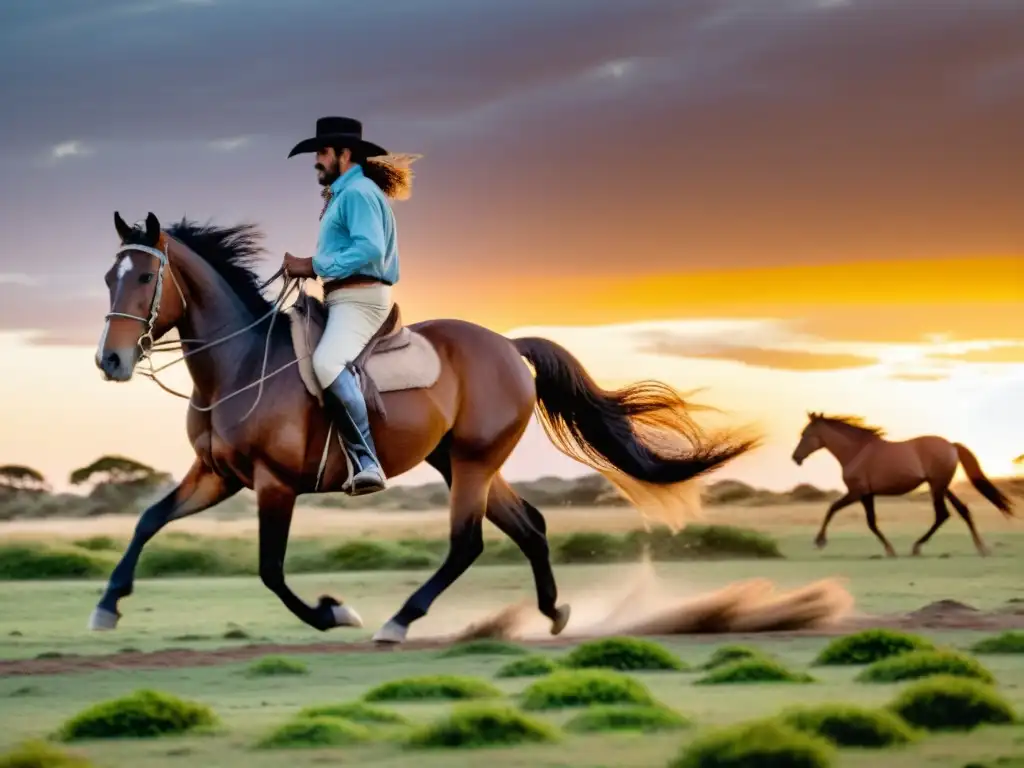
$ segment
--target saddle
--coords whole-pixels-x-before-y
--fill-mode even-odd
[[[386,319],[357,356],[348,366],[356,371],[369,412],[374,411],[382,418],[387,418],[381,392],[428,388],[434,385],[440,376],[441,362],[437,351],[426,337],[403,324],[399,305],[395,303]],[[323,405],[323,390],[313,370],[312,353],[321,340],[327,322],[327,309],[322,301],[303,292],[285,312],[289,317],[292,340],[298,363],[300,375],[307,390]]]

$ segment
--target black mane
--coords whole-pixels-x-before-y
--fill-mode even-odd
[[[263,282],[253,267],[264,250],[259,244],[264,234],[253,224],[242,224],[220,227],[209,224],[202,225],[184,218],[166,229],[167,234],[179,240],[200,257],[221,276],[234,291],[248,309],[256,316],[262,316],[271,309],[273,303],[264,296],[260,287]]]

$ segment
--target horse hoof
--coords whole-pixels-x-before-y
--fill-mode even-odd
[[[119,618],[119,614],[111,612],[99,607],[95,607],[89,618],[88,628],[93,631],[106,631],[116,629]]]
[[[553,619],[550,631],[551,635],[556,636],[560,634],[565,628],[569,620],[571,611],[570,606],[567,604],[556,608],[556,617]]]
[[[363,622],[360,615],[351,607],[344,605],[336,605],[331,607],[336,627],[350,627],[359,628],[363,626]]]
[[[817,549],[824,549],[827,543],[827,540],[823,539],[815,539],[813,543]]]
[[[408,628],[400,625],[392,619],[387,622],[373,635],[372,640],[375,644],[392,645],[399,644],[405,641],[408,630]]]

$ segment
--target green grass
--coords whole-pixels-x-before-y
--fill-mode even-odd
[[[499,678],[496,671],[516,658],[482,653],[445,658],[437,650],[371,653],[288,653],[307,664],[309,675],[251,679],[243,673],[251,661],[182,669],[102,670],[66,676],[0,677],[0,754],[29,738],[47,736],[80,710],[145,686],[208,705],[222,722],[217,731],[158,740],[109,740],[81,742],[73,748],[98,766],[272,768],[287,760],[288,768],[306,768],[339,762],[388,768],[447,768],[454,760],[449,749],[408,751],[397,739],[374,739],[366,743],[293,750],[254,750],[251,746],[307,708],[360,700],[371,689],[389,680],[427,675],[457,675],[489,680],[512,704],[526,687],[543,678]],[[365,628],[318,633],[300,624],[255,577],[137,579],[133,596],[121,602],[124,617],[116,633],[88,633],[82,628],[102,586],[102,581],[24,582],[8,585],[0,597],[0,657],[29,659],[43,652],[78,654],[112,653],[129,646],[141,649],[243,647],[248,642],[336,643],[340,651],[352,639],[365,639],[396,610],[427,574],[420,572],[384,571],[294,575],[288,570],[290,588],[311,603],[322,591],[341,595],[364,615]],[[1019,595],[1019,564],[1024,555],[1024,537],[1014,533],[989,534],[997,556],[977,559],[968,536],[943,530],[922,558],[876,559],[876,542],[862,531],[836,533],[823,553],[811,548],[806,532],[778,534],[786,560],[656,563],[657,576],[680,594],[695,594],[746,578],[767,577],[784,588],[839,574],[844,575],[861,611],[887,613],[912,610],[944,597],[990,610]],[[839,702],[871,708],[885,707],[904,685],[856,684],[857,667],[814,667],[818,685],[692,686],[696,674],[630,673],[658,701],[686,715],[693,727],[667,732],[567,734],[559,743],[486,749],[487,768],[508,768],[519,765],[642,768],[668,765],[686,744],[716,728],[774,716],[784,708]],[[989,726],[969,734],[937,732],[897,750],[840,751],[837,768],[961,768],[969,762],[1011,766],[1004,758],[1020,753],[1024,731],[1018,726]],[[498,607],[533,596],[529,567],[523,563],[470,569],[414,628],[411,637],[450,633]],[[580,601],[579,595],[614,594],[635,574],[632,567],[620,564],[558,567],[555,571],[562,600]],[[797,671],[807,670],[827,642],[827,638],[745,638],[741,642]],[[1024,668],[1016,655],[987,655],[983,662],[999,682],[999,693],[1019,712],[1024,712]],[[691,635],[657,641],[689,666],[699,667],[720,647],[734,643]],[[444,720],[454,705],[445,699],[387,703],[386,707],[418,727]],[[965,649],[992,632],[926,631],[921,634],[938,645]],[[559,729],[585,709],[530,711],[531,716]],[[905,532],[885,530],[902,554],[921,531],[912,526]],[[232,628],[244,632],[249,640],[224,640]],[[566,652],[544,650],[543,655],[560,661]],[[952,560],[937,556],[952,551]]]

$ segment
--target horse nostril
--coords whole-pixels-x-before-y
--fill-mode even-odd
[[[103,367],[105,371],[109,374],[116,372],[120,368],[121,362],[118,352],[110,352],[105,356]]]

